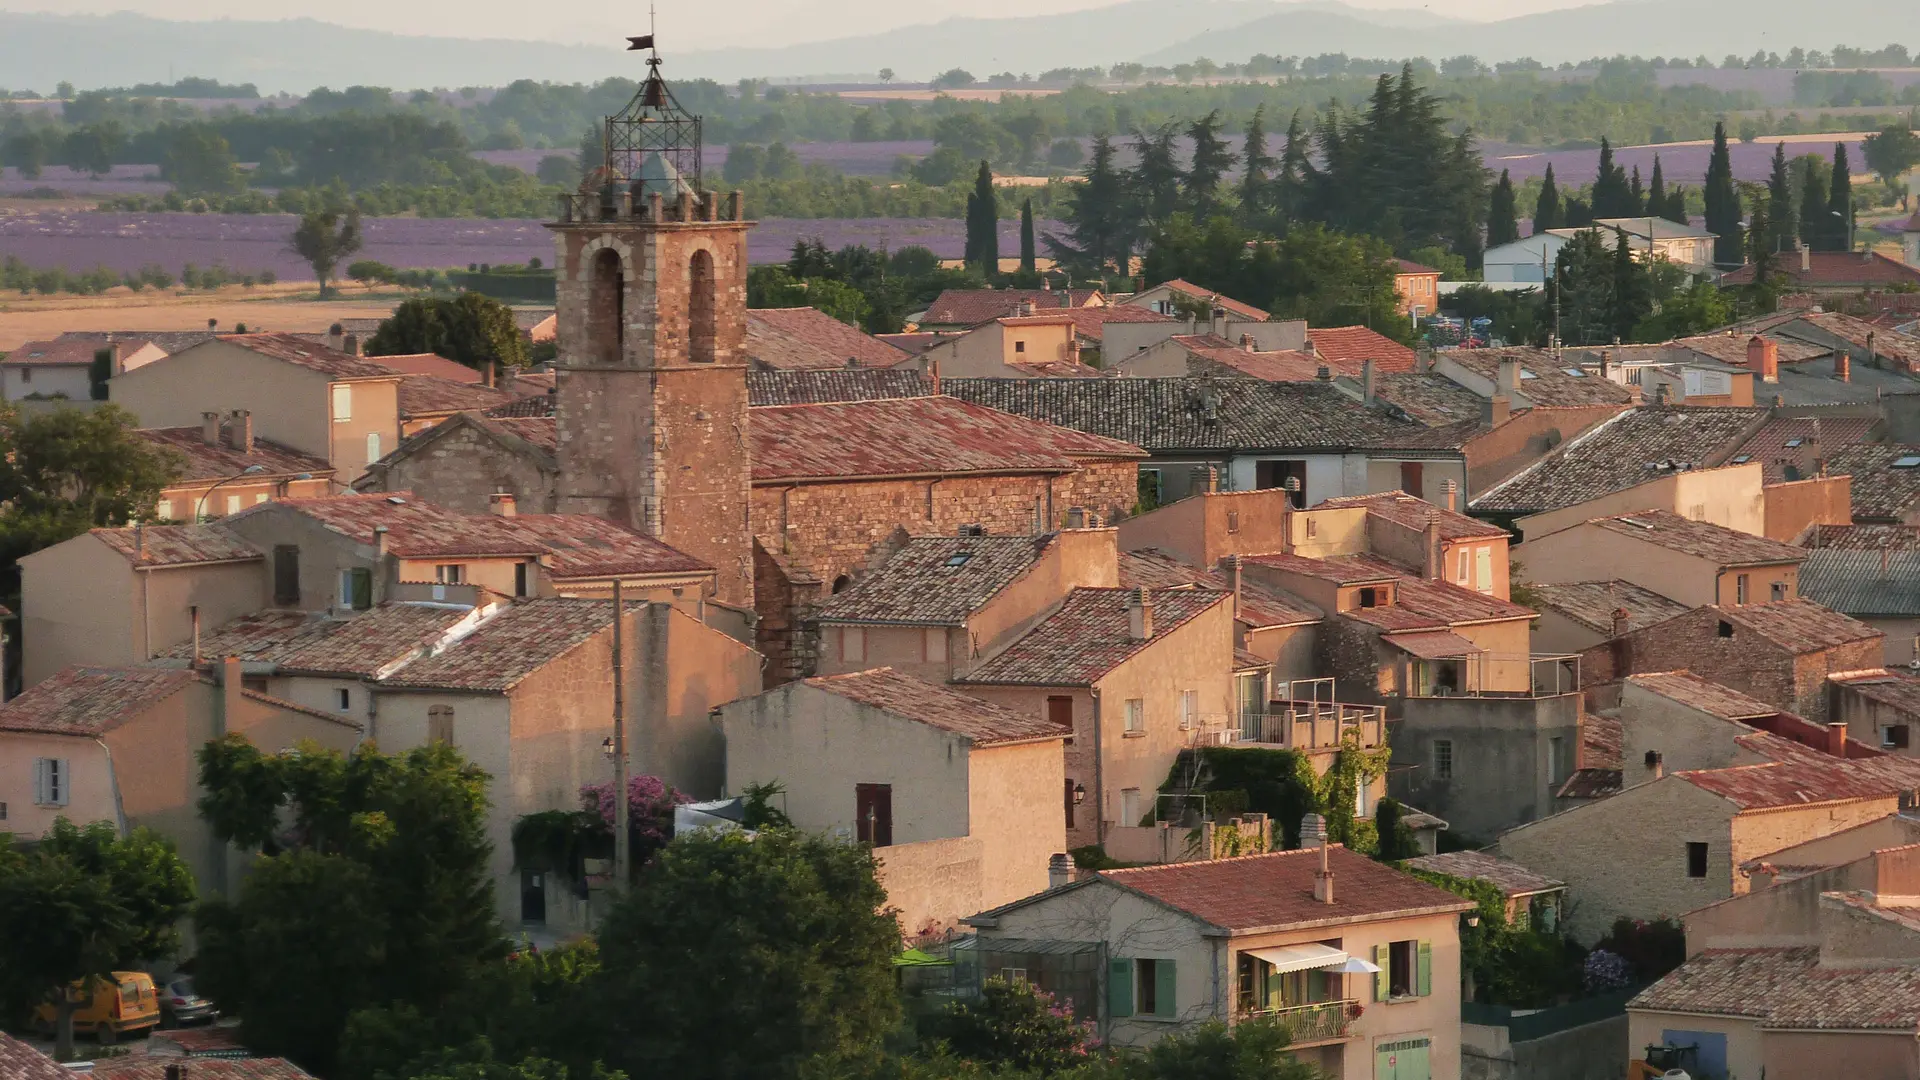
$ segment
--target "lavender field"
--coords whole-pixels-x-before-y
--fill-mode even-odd
[[[103,265],[120,273],[153,263],[176,273],[185,262],[204,267],[217,263],[244,273],[270,270],[284,280],[311,279],[311,271],[287,246],[296,219],[288,215],[149,214],[27,210],[0,213],[0,258],[15,256],[36,267],[60,266],[77,271]],[[540,222],[525,220],[381,218],[364,222],[366,242],[359,256],[402,268],[439,268],[553,258],[552,237]],[[922,244],[948,259],[962,256],[964,222],[952,219],[768,219],[749,233],[749,258],[756,263],[783,262],[798,238],[819,238],[831,248],[853,243],[892,248]],[[1001,222],[1001,250],[1009,256],[1018,251],[1018,221]],[[1058,226],[1042,221],[1041,231]]]
[[[827,165],[849,176],[882,177],[889,175],[895,158],[902,155],[917,158],[933,153],[934,145],[930,139],[886,142],[825,141],[788,143],[789,147],[803,163]],[[532,174],[543,158],[553,155],[571,156],[572,151],[564,149],[529,149],[525,150],[475,151],[475,157],[490,164],[512,166]],[[703,167],[716,178],[725,165],[729,148],[724,145],[708,145],[703,148]]]
[[[76,198],[102,198],[129,194],[164,195],[172,186],[158,178],[158,165],[119,165],[99,179],[64,166],[46,166],[39,178],[31,179],[22,176],[17,168],[0,168],[0,197],[17,196],[36,189],[51,189]]]
[[[1545,151],[1485,141],[1480,149],[1487,166],[1496,172],[1507,168],[1515,182],[1543,175],[1551,163],[1558,183],[1590,184],[1597,174],[1598,150]],[[1615,149],[1615,163],[1629,171],[1638,166],[1643,179],[1650,178],[1654,156],[1659,156],[1665,181],[1693,186],[1703,183],[1712,147],[1708,141]],[[1749,143],[1730,142],[1729,154],[1735,180],[1763,182],[1769,177],[1776,138],[1768,137]],[[1814,152],[1831,160],[1836,142],[1845,144],[1856,175],[1863,171],[1861,148],[1864,132],[1786,137],[1788,158]]]

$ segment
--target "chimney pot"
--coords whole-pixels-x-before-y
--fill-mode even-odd
[[[1839,758],[1847,757],[1846,745],[1848,734],[1848,724],[1844,721],[1826,723],[1827,739],[1826,751],[1832,756]]]
[[[221,415],[217,412],[207,411],[202,413],[202,442],[208,446],[218,446],[220,442],[221,426]]]
[[[489,495],[489,509],[493,514],[503,517],[515,517],[517,513],[517,499],[515,494],[508,492],[496,492]]]
[[[1747,367],[1765,383],[1778,383],[1778,342],[1757,334],[1749,339],[1747,346]]]
[[[1368,358],[1363,362],[1362,381],[1362,391],[1363,401],[1368,404],[1372,404],[1375,400],[1376,370],[1375,360]]]
[[[1850,381],[1850,375],[1851,357],[1848,348],[1844,346],[1835,352],[1833,376],[1838,381],[1845,383]]]
[[[1055,853],[1049,858],[1048,869],[1049,888],[1060,888],[1070,883],[1073,875],[1073,865],[1071,857],[1065,853]]]
[[[1611,375],[1612,349],[1602,349],[1599,358],[1599,373],[1601,378],[1610,379]]]
[[[1216,466],[1208,465],[1205,473],[1206,492],[1211,493],[1219,493],[1219,471]]]
[[[1451,512],[1457,512],[1458,486],[1456,481],[1450,478],[1444,481],[1445,505],[1447,510]]]
[[[1520,383],[1520,362],[1516,359],[1502,359],[1499,364],[1496,394],[1511,399],[1518,396]]]
[[[1136,641],[1147,641],[1153,637],[1153,602],[1147,589],[1143,586],[1135,589],[1128,603],[1130,639]]]
[[[1424,531],[1424,577],[1429,580],[1437,580],[1443,577],[1444,568],[1441,541],[1441,522],[1438,510],[1428,509]]]
[[[254,438],[250,410],[234,410],[230,417],[229,437],[232,447],[243,454],[251,454],[254,449]]]
[[[1616,608],[1612,614],[1611,637],[1616,638],[1624,637],[1628,632],[1631,614],[1626,608]]]

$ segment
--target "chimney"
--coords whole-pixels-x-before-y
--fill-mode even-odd
[[[1511,418],[1511,398],[1497,393],[1481,403],[1481,420],[1484,427],[1496,427],[1505,423]]]
[[[1849,350],[1844,346],[1835,352],[1833,366],[1833,377],[1840,382],[1850,382],[1850,374],[1851,358]]]
[[[1611,349],[1601,349],[1599,357],[1599,374],[1602,379],[1611,379],[1611,369],[1612,353]]]
[[[144,535],[144,525],[137,523],[134,529],[135,535],[136,557],[143,562],[147,556],[147,547]]]
[[[202,442],[208,446],[218,446],[220,442],[221,417],[218,412],[207,411],[202,413]]]
[[[1499,362],[1496,394],[1505,396],[1511,399],[1518,395],[1520,380],[1520,362],[1515,359],[1503,359]]]
[[[1670,384],[1664,381],[1656,384],[1654,394],[1654,405],[1665,406],[1671,404],[1672,389]]]
[[[254,449],[254,438],[250,410],[234,410],[231,415],[229,427],[229,439],[233,448],[244,454],[251,454]]]
[[[1866,363],[1870,366],[1877,366],[1877,349],[1876,345],[1877,331],[1869,330],[1867,334],[1866,347],[1867,352]]]
[[[1024,299],[1018,302],[1016,310],[1016,314],[1021,317],[1029,317],[1036,314],[1036,306],[1031,299]]]
[[[1333,876],[1329,862],[1329,848],[1325,820],[1321,815],[1311,813],[1303,816],[1300,833],[1302,847],[1311,846],[1319,848],[1320,861],[1314,877],[1313,895],[1316,902],[1330,904],[1334,902]]]
[[[515,494],[508,492],[496,492],[489,495],[489,508],[492,513],[498,516],[511,518],[517,515],[517,500]]]
[[[1416,350],[1414,368],[1415,372],[1426,373],[1431,372],[1434,366],[1435,356],[1434,350],[1430,345],[1422,344]]]
[[[384,560],[388,550],[388,539],[389,531],[386,525],[375,526],[373,533],[376,558]]]
[[[1756,334],[1750,338],[1747,344],[1747,367],[1764,383],[1778,383],[1778,347],[1777,342]]]
[[[1319,381],[1326,382],[1331,381],[1333,377],[1331,369],[1328,365],[1323,364],[1318,367],[1316,377]]]
[[[170,1063],[165,1066],[163,1072],[164,1080],[188,1080],[188,1067],[185,1062]]]
[[[1136,641],[1148,641],[1153,635],[1153,606],[1151,598],[1146,588],[1142,586],[1135,589],[1128,600],[1129,628],[1130,639]]]
[[[1077,332],[1070,331],[1066,345],[1066,359],[1068,363],[1076,365],[1081,364],[1081,345]]]
[[[1047,278],[1042,278],[1041,291],[1046,292],[1051,292],[1051,281]]]
[[[1623,607],[1614,609],[1611,619],[1611,638],[1617,638],[1624,637],[1628,633],[1631,613]]]
[[[1443,577],[1444,570],[1441,543],[1441,525],[1438,511],[1430,509],[1427,514],[1424,532],[1424,557],[1423,576],[1429,580],[1437,580]]]
[[[1810,273],[1811,268],[1810,263],[1810,250],[1804,241],[1799,244],[1800,264],[1800,269],[1802,273]]]
[[[1647,750],[1643,758],[1644,765],[1649,773],[1649,780],[1660,780],[1664,775],[1664,754],[1658,750]]]
[[[939,359],[937,357],[927,360],[926,373],[931,385],[932,396],[939,396],[943,394]]]
[[[356,356],[360,356],[360,343],[358,335],[352,334],[345,334],[343,342],[343,351],[350,355]]]
[[[342,324],[335,322],[328,328],[326,346],[335,351],[344,351],[344,332]]]
[[[1847,755],[1846,744],[1848,736],[1848,724],[1844,721],[1826,723],[1827,743],[1825,749],[1828,754],[1835,757],[1844,759]]]
[[[483,370],[483,384],[489,388],[495,388],[497,384],[497,366],[494,361],[488,360]]]
[[[1374,359],[1368,358],[1363,362],[1362,381],[1362,395],[1364,403],[1371,404],[1375,401],[1375,379],[1376,369]]]
[[[1229,572],[1234,602],[1234,607],[1236,614],[1240,610],[1243,582],[1242,561],[1240,555],[1234,554],[1223,557],[1222,566]]]
[[[1444,481],[1445,505],[1448,512],[1457,512],[1458,486],[1456,481],[1450,478]]]
[[[223,727],[229,731],[233,730],[242,711],[241,703],[243,686],[242,667],[241,660],[237,656],[227,655],[223,662],[222,685],[223,711],[222,715]]]
[[[1219,493],[1219,469],[1213,465],[1207,465],[1205,469],[1205,489],[1208,494]]]
[[[1251,353],[1256,351],[1255,341],[1252,335],[1244,333],[1240,337],[1239,343],[1242,350]]]
[[[1070,883],[1073,875],[1073,865],[1071,857],[1065,853],[1056,853],[1050,856],[1048,867],[1049,889],[1060,888]]]
[[[1227,324],[1227,313],[1224,307],[1216,306],[1211,309],[1210,329],[1213,334],[1224,339],[1228,331]]]
[[[1083,529],[1087,527],[1087,512],[1084,507],[1072,506],[1067,509],[1066,516],[1066,527],[1070,529]]]

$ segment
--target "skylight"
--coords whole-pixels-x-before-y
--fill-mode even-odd
[[[1736,456],[1731,459],[1731,463],[1736,465],[1748,463],[1753,459],[1751,455],[1742,454]]]
[[[1920,455],[1906,455],[1898,458],[1892,463],[1892,467],[1897,468],[1909,468],[1920,467]]]
[[[1796,448],[1803,445],[1805,439],[1798,437],[1787,440],[1783,445],[1787,448]]]
[[[1521,380],[1534,379],[1538,377],[1532,372],[1525,369],[1520,370],[1520,376]]]
[[[950,568],[956,568],[964,565],[971,559],[971,552],[963,551],[955,553],[948,558],[944,565]]]

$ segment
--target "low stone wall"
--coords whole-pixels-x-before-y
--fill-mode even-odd
[[[1628,1023],[1624,1013],[1522,1042],[1511,1042],[1508,1027],[1462,1023],[1461,1080],[1621,1080],[1626,1076]]]
[[[929,932],[940,932],[957,926],[961,918],[983,911],[983,843],[974,837],[962,837],[888,846],[874,850],[879,866],[876,878],[887,891],[889,905],[897,909],[902,932],[910,937]]]

